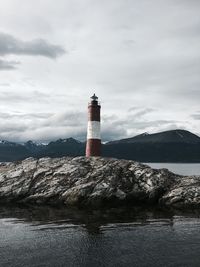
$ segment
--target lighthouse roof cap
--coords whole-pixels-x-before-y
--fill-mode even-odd
[[[91,98],[93,101],[97,101],[98,99],[98,98],[95,94],[95,92]]]

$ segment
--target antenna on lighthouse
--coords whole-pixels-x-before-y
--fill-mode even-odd
[[[91,100],[88,105],[88,121],[87,136],[86,155],[87,157],[94,156],[100,156],[101,154],[101,146],[100,127],[100,111],[101,107],[99,103],[98,102],[98,97],[97,97],[94,92],[93,96],[90,97]]]

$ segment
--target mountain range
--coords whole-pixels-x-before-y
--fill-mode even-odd
[[[186,130],[177,129],[153,134],[144,133],[133,137],[119,140],[111,141],[105,144],[102,144],[102,156],[134,160],[142,162],[200,162],[200,137]],[[0,141],[0,162],[7,162],[19,160],[29,157],[36,157],[38,158],[46,156],[52,157],[73,156],[81,156],[85,154],[85,142],[81,142],[73,138],[68,138],[66,139],[59,139],[55,141],[52,141],[47,144],[38,143],[31,141],[23,143],[18,143],[6,141],[4,140]]]

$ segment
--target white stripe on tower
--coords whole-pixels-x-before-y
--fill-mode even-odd
[[[98,121],[88,121],[87,135],[87,139],[101,139],[100,132],[100,122]]]

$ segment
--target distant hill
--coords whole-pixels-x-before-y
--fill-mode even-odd
[[[36,154],[37,157],[41,157],[46,156],[52,157],[71,156],[79,156],[84,155],[85,151],[85,143],[83,143],[73,138],[68,138],[66,139],[58,139],[57,141],[53,141],[48,144],[47,146],[37,153]]]
[[[153,134],[144,133],[131,138],[123,139],[109,142],[103,145],[102,146],[102,156],[123,159],[129,159],[144,162],[200,162],[200,137],[186,130],[177,129]],[[68,138],[64,139],[58,139],[47,144],[43,144],[31,141],[21,144],[0,140],[0,161],[14,161],[23,159],[31,156],[39,158],[46,156],[52,157],[73,156],[81,156],[85,154],[85,142],[81,142],[73,138]]]
[[[25,158],[29,156],[30,155],[30,151],[24,146],[23,145],[12,142],[9,142],[5,140],[0,140],[0,162],[6,162],[20,160]]]
[[[107,143],[103,148],[103,152],[104,156],[114,157],[119,158],[130,159],[145,162],[200,162],[200,137],[188,131],[178,129],[154,134],[143,134],[130,138],[114,141]]]
[[[27,140],[27,142],[23,144],[29,152],[34,153],[32,154],[37,153],[43,151],[46,147],[46,145],[41,143],[31,141],[30,139],[28,142]]]
[[[74,156],[84,155],[85,151],[85,143],[84,143],[72,138],[69,138],[65,139],[59,139],[46,144],[37,143],[30,140],[24,143],[20,143],[20,144],[3,140],[0,140],[0,162],[7,162],[20,160],[29,157],[36,157],[38,158],[47,156],[50,157]]]
[[[107,143],[108,145],[112,144],[139,143],[182,143],[195,144],[200,143],[200,137],[190,132],[185,130],[178,129],[176,130],[165,131],[163,132],[152,134],[144,133],[130,138],[113,141]]]

